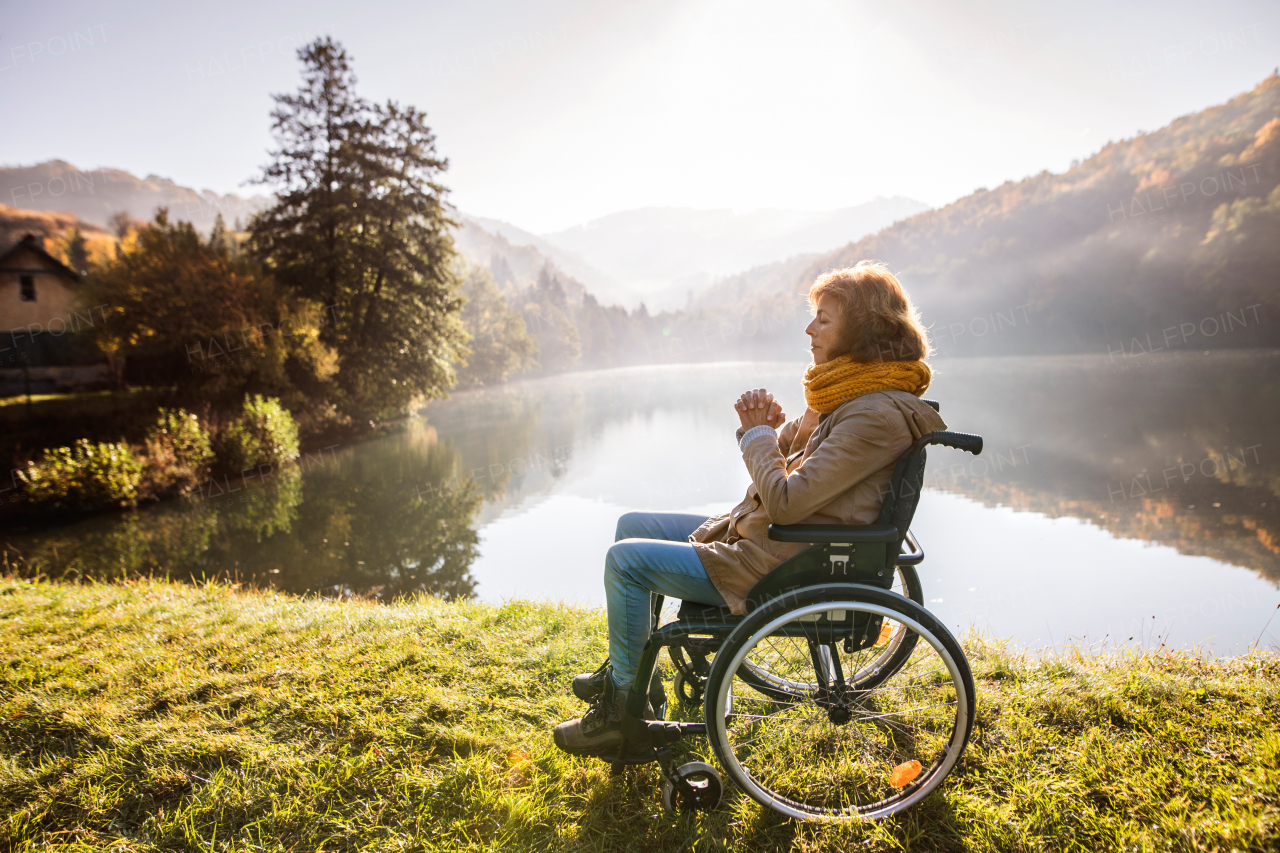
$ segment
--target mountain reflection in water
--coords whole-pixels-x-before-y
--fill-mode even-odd
[[[528,595],[599,600],[599,574],[617,515],[629,509],[727,511],[742,495],[749,481],[733,439],[732,400],[746,388],[765,387],[776,393],[790,417],[802,411],[801,364],[741,363],[657,366],[565,375],[457,395],[431,405],[392,434],[307,456],[296,469],[228,493],[3,534],[11,567],[52,577],[126,577],[155,572],[176,578],[227,577],[289,591],[383,599],[419,591],[449,597]],[[984,435],[986,451],[976,458],[941,447],[930,451],[927,485],[983,504],[1083,520],[1123,539],[1138,539],[1250,569],[1273,589],[1280,578],[1280,451],[1273,439],[1280,401],[1280,352],[1179,353],[1156,356],[1080,356],[938,360],[931,392],[951,428]],[[964,542],[961,547],[1008,560],[989,542]],[[1127,551],[1112,548],[1103,561],[1123,565]],[[946,565],[933,551],[927,564]],[[1230,571],[1208,562],[1204,571]]]
[[[1280,352],[1227,352],[1180,354],[1177,358],[1104,356],[965,360],[941,364],[934,382],[946,419],[958,428],[984,434],[987,448],[982,457],[932,467],[927,483],[993,505],[1084,519],[1119,537],[1141,539],[1254,570],[1274,583],[1280,580],[1280,448],[1275,427],[1280,413]]]

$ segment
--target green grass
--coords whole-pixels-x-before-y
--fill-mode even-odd
[[[83,399],[93,395],[99,395],[111,392],[98,392],[68,393],[46,394],[31,394],[29,400],[33,406],[47,401],[71,399]],[[20,396],[0,398],[0,408],[8,406],[21,405],[26,405],[29,399],[25,394]]]
[[[422,599],[383,606],[149,581],[109,585],[68,585],[0,580],[0,850],[227,850],[800,850],[1275,850],[1280,843],[1280,659],[1261,653],[1220,661],[1167,653],[1040,657],[1014,653],[972,635],[964,641],[980,687],[978,724],[963,762],[931,798],[907,814],[875,824],[821,826],[789,822],[730,790],[719,812],[671,817],[661,809],[659,776],[652,765],[613,778],[603,763],[566,757],[553,747],[550,728],[584,709],[567,691],[571,674],[594,668],[605,654],[603,612],[519,601],[500,607]],[[711,751],[696,738],[681,745],[704,759]]]
[[[102,400],[111,400],[114,394],[128,395],[145,394],[150,393],[152,389],[146,388],[133,388],[123,392],[117,392],[110,390],[40,394],[33,394],[29,396],[33,407],[42,404],[50,404],[58,406],[67,405],[80,405]],[[24,393],[16,396],[0,397],[0,407],[20,405],[25,406],[28,399]]]

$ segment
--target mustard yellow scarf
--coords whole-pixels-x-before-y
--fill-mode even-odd
[[[918,396],[923,394],[931,382],[931,369],[924,361],[857,362],[845,355],[819,365],[811,364],[806,370],[803,381],[808,407],[822,414],[830,413],[844,403],[861,396],[878,391],[893,389],[903,390]]]

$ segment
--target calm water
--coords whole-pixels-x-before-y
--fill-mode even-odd
[[[733,398],[748,387],[774,390],[790,416],[802,411],[801,364],[738,363],[653,367],[570,375],[456,396],[433,404],[396,434],[311,455],[294,472],[192,499],[40,530],[7,530],[4,536],[9,557],[51,576],[165,574],[180,578],[225,575],[290,591],[382,598],[420,590],[495,601],[515,596],[602,603],[601,567],[618,515],[631,509],[724,512],[740,499],[749,480],[733,441]],[[1274,426],[1280,413],[1280,354],[1251,352],[1157,358],[1059,357],[938,361],[932,392],[951,428],[984,434],[987,450],[978,458],[944,448],[931,449],[926,493],[913,526],[928,554],[920,570],[928,606],[958,630],[971,626],[1034,648],[1076,644],[1199,647],[1230,655],[1260,638],[1262,647],[1280,648],[1280,617],[1264,628],[1280,602],[1280,455]]]

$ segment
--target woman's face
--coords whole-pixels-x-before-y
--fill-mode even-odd
[[[840,318],[838,302],[833,294],[827,293],[821,296],[815,306],[815,317],[805,330],[811,339],[811,351],[814,365],[821,364],[834,359],[840,336]]]

